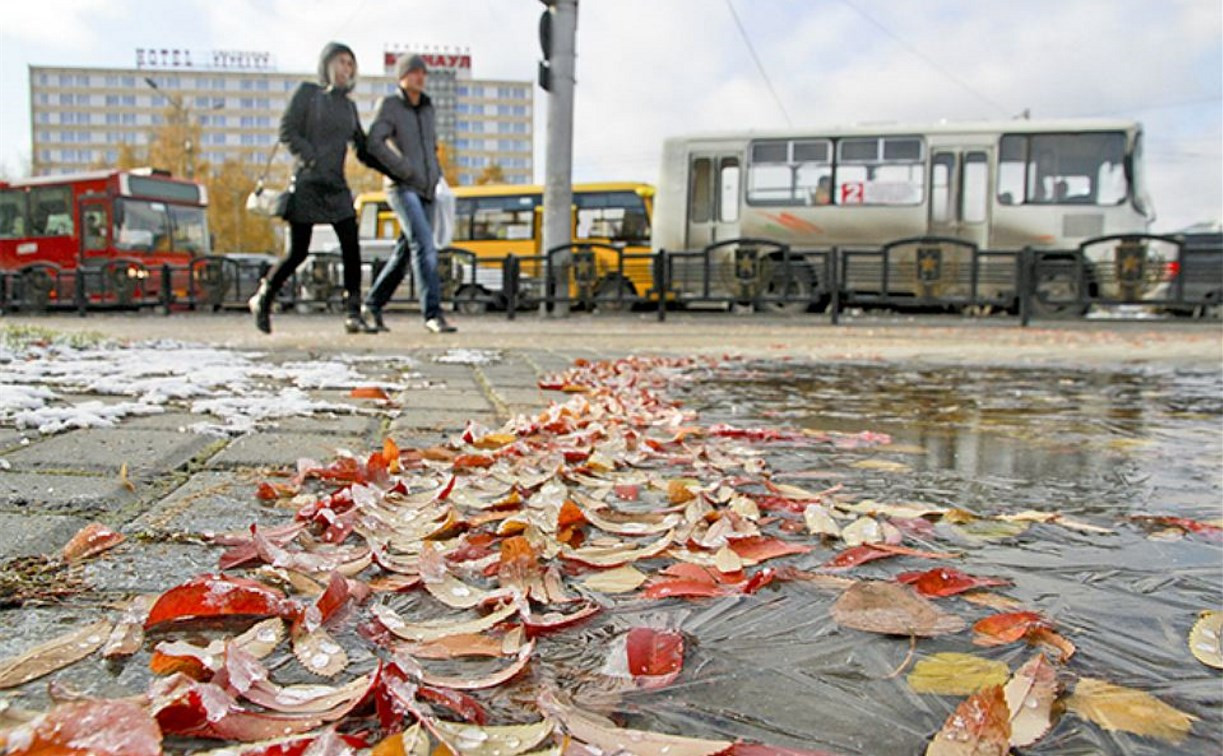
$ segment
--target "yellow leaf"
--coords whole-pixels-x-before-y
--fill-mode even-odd
[[[917,662],[907,678],[910,687],[917,693],[929,693],[943,695],[968,695],[987,687],[1005,684],[1010,674],[1008,666],[1003,662],[984,658],[970,654],[951,652],[935,653]]]
[[[1080,678],[1072,695],[1066,702],[1067,709],[1107,730],[1128,732],[1139,735],[1152,737],[1172,743],[1179,743],[1187,736],[1196,717],[1176,709],[1162,702],[1145,692],[1111,684],[1103,680],[1092,678]]]
[[[586,587],[599,592],[613,594],[629,592],[640,586],[648,578],[645,574],[630,565],[625,565],[620,567],[593,573],[582,581]]]
[[[495,726],[478,726],[462,722],[435,720],[433,724],[439,734],[446,739],[446,745],[464,756],[514,756],[526,752],[544,740],[554,730],[554,724],[549,718],[532,724]]]
[[[103,644],[111,629],[110,621],[103,619],[51,640],[31,649],[17,657],[0,661],[0,688],[8,688],[17,686],[65,667],[91,654]]]
[[[743,561],[736,552],[731,549],[728,545],[725,545],[716,553],[714,563],[716,568],[723,573],[733,573],[742,570],[743,566]]]
[[[1223,611],[1203,611],[1189,633],[1189,646],[1192,654],[1202,663],[1215,668],[1223,669],[1223,647],[1221,647],[1221,638],[1223,638]]]

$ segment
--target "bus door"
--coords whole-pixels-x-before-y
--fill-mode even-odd
[[[706,148],[689,154],[686,245],[687,249],[701,249],[711,244],[740,236],[740,203],[742,195],[742,166],[741,147],[722,148]]]
[[[965,149],[936,149],[932,154],[930,178],[929,234],[965,240],[983,248],[989,243],[990,205],[990,150],[966,147]]]
[[[78,216],[80,220],[80,238],[79,262],[82,266],[99,265],[102,260],[110,256],[109,232],[110,226],[109,203],[104,195],[94,194],[86,194],[78,199]]]

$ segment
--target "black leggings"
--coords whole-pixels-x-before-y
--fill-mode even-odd
[[[357,222],[355,216],[331,224],[340,243],[343,265],[343,284],[348,304],[359,302],[361,275],[361,264]],[[290,222],[290,251],[288,256],[280,261],[273,269],[268,280],[268,300],[273,301],[279,290],[302,262],[307,258],[314,224]]]

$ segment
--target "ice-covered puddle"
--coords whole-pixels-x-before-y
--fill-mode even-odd
[[[412,359],[402,356],[337,355],[308,361],[274,361],[263,353],[237,351],[176,341],[76,343],[53,338],[9,339],[0,346],[0,426],[49,435],[70,429],[114,427],[126,418],[175,411],[199,415],[199,421],[188,426],[189,431],[227,435],[248,432],[286,418],[355,411],[351,405],[314,397],[310,392],[375,386],[389,392],[401,390],[418,377]]]

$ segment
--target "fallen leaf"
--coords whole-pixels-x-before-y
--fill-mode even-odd
[[[0,735],[0,746],[7,738],[7,755],[12,756],[40,755],[47,756],[154,756],[161,753],[162,733],[157,723],[142,705],[129,700],[85,700],[62,703],[31,721]]]
[[[1004,693],[1010,714],[1010,744],[1015,747],[1024,747],[1036,742],[1047,733],[1052,724],[1052,708],[1058,692],[1056,672],[1046,659],[1043,653],[1039,653],[1017,670],[1004,687]]]
[[[463,756],[514,756],[525,753],[540,743],[552,733],[554,725],[550,719],[530,724],[497,726],[478,726],[462,722],[434,720],[432,726],[448,748]]]
[[[462,621],[444,620],[435,620],[416,623],[405,622],[394,610],[382,605],[375,605],[371,607],[372,614],[393,634],[408,641],[421,642],[432,641],[449,636],[479,633],[491,628],[518,612],[518,607],[508,603],[480,618]]]
[[[991,686],[973,694],[958,706],[929,744],[925,753],[929,756],[1004,756],[1010,752],[1010,731],[1009,714],[1002,686]]]
[[[21,655],[0,662],[0,689],[14,687],[63,668],[93,653],[104,643],[111,628],[110,621],[103,619],[29,649]]]
[[[1034,628],[1051,628],[1049,621],[1038,613],[1029,611],[1019,611],[996,614],[978,621],[973,626],[975,644],[983,646],[995,646],[1013,642],[1025,637]]]
[[[477,677],[463,676],[446,676],[434,674],[425,670],[411,658],[400,655],[396,657],[396,663],[423,683],[428,685],[457,690],[474,690],[495,687],[512,679],[522,672],[528,664],[535,649],[535,641],[530,640],[519,649],[514,662],[498,671]]]
[[[849,587],[833,604],[831,614],[838,624],[855,629],[891,635],[928,637],[958,632],[965,627],[965,622],[958,616],[946,613],[929,601],[917,595],[911,588],[893,583],[877,581],[861,581]]]
[[[728,545],[724,545],[715,555],[714,560],[714,565],[721,573],[737,573],[743,569],[744,563],[740,556]]]
[[[617,727],[609,721],[577,709],[561,701],[557,695],[549,690],[545,690],[537,697],[540,708],[544,713],[556,718],[567,733],[580,742],[599,749],[605,753],[630,753],[636,756],[712,756],[723,752],[732,747],[733,742],[701,739]]]
[[[811,546],[787,542],[780,539],[762,536],[735,539],[728,542],[729,547],[742,559],[745,565],[753,565],[766,560],[787,555],[807,553],[812,550]]]
[[[953,568],[940,567],[921,572],[905,572],[896,576],[898,582],[912,585],[919,594],[931,597],[946,597],[962,593],[976,588],[1011,585],[1011,581],[997,578],[982,578],[969,575]]]
[[[79,530],[62,549],[61,556],[67,563],[73,563],[98,554],[110,549],[124,541],[126,536],[99,523],[90,523]]]
[[[1019,610],[1024,605],[1021,601],[989,591],[976,590],[960,594],[959,598],[974,604],[1001,611]]]
[[[131,492],[136,492],[136,486],[129,476],[129,471],[128,464],[125,460],[121,465],[118,476],[120,484],[122,487]]]
[[[376,386],[360,386],[352,389],[349,394],[350,398],[363,399],[371,399],[375,400],[388,401],[390,397],[383,388]]]
[[[859,469],[887,472],[910,472],[912,469],[909,465],[899,462],[881,459],[865,459],[853,462],[850,466]]]
[[[146,630],[171,621],[228,616],[291,616],[294,608],[281,592],[256,581],[220,575],[205,575],[193,579],[162,594],[151,609],[145,623]]]
[[[1084,677],[1079,680],[1072,695],[1065,701],[1068,710],[1110,731],[1123,731],[1154,738],[1175,744],[1184,740],[1197,718],[1167,705],[1145,692],[1112,684],[1103,680]]]
[[[841,529],[832,517],[828,507],[817,503],[807,504],[803,512],[804,520],[809,532],[813,535],[837,538],[841,537]]]
[[[623,565],[623,566],[590,574],[582,580],[582,584],[589,589],[603,593],[615,594],[628,592],[634,590],[647,580],[647,576],[631,565]]]
[[[403,732],[392,735],[379,742],[373,749],[370,756],[430,756],[429,737],[423,730],[421,724],[418,722]]]
[[[1191,653],[1203,664],[1219,669],[1223,669],[1223,647],[1221,647],[1221,638],[1223,638],[1223,611],[1203,611],[1190,631],[1188,643]]]
[[[639,686],[649,689],[663,687],[674,681],[680,673],[683,664],[684,650],[683,634],[675,631],[656,630],[651,628],[639,627],[631,629],[627,634],[625,648],[628,671]]]
[[[1010,670],[1004,662],[982,658],[974,655],[952,652],[944,652],[934,654],[917,662],[907,677],[910,686],[916,693],[929,693],[943,695],[968,695],[990,686],[1004,685],[1010,676]]]
[[[132,655],[139,651],[144,639],[143,626],[149,612],[157,597],[153,595],[138,595],[129,601],[110,633],[102,649],[102,655],[107,658]]]

